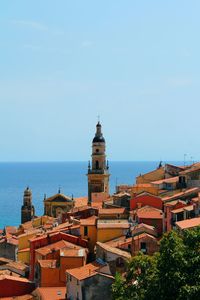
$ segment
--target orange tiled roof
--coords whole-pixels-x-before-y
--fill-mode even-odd
[[[136,213],[138,217],[138,218],[145,219],[161,219],[163,218],[163,214],[162,211],[153,207],[147,206],[145,206],[141,208],[136,211]]]
[[[175,214],[185,211],[190,211],[194,210],[194,206],[193,205],[189,205],[187,206],[183,206],[185,207],[175,209],[171,211],[171,212]]]
[[[39,294],[40,298],[44,300],[58,300],[65,299],[66,289],[66,287],[40,287],[36,289],[36,294]]]
[[[100,229],[108,229],[112,228],[119,229],[128,229],[130,226],[127,220],[123,220],[122,219],[118,220],[98,220],[97,224],[97,228]]]
[[[60,256],[67,257],[82,257],[86,256],[87,251],[88,250],[84,248],[80,249],[68,249],[70,248],[66,249],[65,248],[60,251]]]
[[[98,217],[94,216],[90,216],[92,217],[89,217],[85,219],[80,219],[80,224],[83,226],[89,226],[94,225],[92,226],[96,225],[96,224]]]
[[[108,252],[113,253],[117,255],[126,259],[130,259],[131,257],[130,253],[126,253],[128,252],[122,250],[115,247],[113,247],[109,245],[106,243],[97,242],[96,245]]]
[[[164,179],[159,180],[151,182],[154,184],[170,183],[174,183],[178,182],[179,178],[177,175],[176,177],[175,177]]]
[[[147,233],[142,233],[133,237],[133,240],[137,240],[136,241],[143,238],[148,237],[156,241],[157,240],[156,237],[153,236]]]
[[[31,283],[28,279],[20,277],[13,276],[7,275],[1,275],[0,277],[0,281],[3,280],[1,281],[6,280],[10,280],[20,282]]]
[[[102,266],[102,265],[96,262],[91,262],[93,263],[90,263],[78,268],[70,269],[67,270],[66,273],[72,276],[81,281],[87,278],[95,275],[97,270],[99,270]]]
[[[74,199],[75,203],[75,207],[87,206],[88,202],[88,197],[79,197]]]
[[[123,246],[131,244],[132,238],[133,237],[127,238],[125,236],[121,236],[121,237],[111,240],[107,242],[104,243],[107,244],[107,245],[112,247],[119,248]]]
[[[7,264],[6,265],[9,269],[9,267],[14,268],[17,270],[25,271],[28,267],[27,265],[20,261],[12,261]]]
[[[125,213],[125,210],[127,209],[123,208],[119,207],[121,208],[105,208],[99,209],[99,214],[102,215],[100,214],[104,215],[117,214],[121,214]]]
[[[97,208],[98,209],[102,208],[103,202],[99,202],[101,201],[97,202],[92,202],[91,205],[92,208]]]
[[[194,193],[198,193],[200,189],[198,188],[200,187],[193,187],[195,188],[191,188],[187,189],[184,191],[176,193],[170,196],[167,196],[162,198],[163,202],[169,201],[180,197],[189,195]]]
[[[56,268],[56,262],[58,261],[51,259],[53,260],[38,260],[38,264],[43,268]]]
[[[198,218],[194,218],[180,221],[176,222],[176,224],[179,228],[183,230],[184,229],[188,229],[194,227],[200,226],[200,217],[196,217]]]
[[[190,166],[185,170],[179,173],[182,175],[183,175],[197,171],[199,171],[200,169],[200,163],[198,163],[200,162],[196,163]]]
[[[83,247],[81,247],[76,245],[69,242],[67,242],[63,240],[57,242],[56,243],[50,244],[46,246],[39,248],[36,250],[34,251],[36,252],[43,256],[44,256],[53,252],[54,251],[58,251],[66,247],[74,249],[79,249]]]

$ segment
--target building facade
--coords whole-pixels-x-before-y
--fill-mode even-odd
[[[92,193],[105,193],[109,196],[109,175],[110,177],[108,162],[106,162],[106,147],[105,140],[102,133],[101,126],[100,122],[98,122],[96,126],[96,133],[92,143],[92,163],[91,165],[89,160],[88,171],[87,175],[88,177],[88,204],[91,204],[92,200]]]

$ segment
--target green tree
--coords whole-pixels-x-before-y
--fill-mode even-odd
[[[188,230],[181,233],[174,231],[164,235],[160,243],[160,252],[151,257],[140,253],[136,256],[132,258],[128,264],[126,275],[123,277],[118,274],[113,285],[113,299],[118,300],[126,300],[130,299],[145,300],[191,300],[200,299],[200,227],[192,230]]]

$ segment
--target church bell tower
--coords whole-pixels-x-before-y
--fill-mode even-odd
[[[32,204],[32,191],[31,191],[28,186],[24,192],[23,204],[21,208],[21,224],[26,223],[24,222],[30,221],[34,218],[35,212],[34,206]]]
[[[105,140],[102,133],[101,126],[100,122],[98,122],[96,126],[96,133],[94,139],[93,137],[92,146],[92,165],[89,160],[88,169],[88,204],[90,205],[92,201],[92,193],[104,193],[108,195],[109,195],[109,175],[110,177],[109,171],[108,160],[106,163],[105,144]]]

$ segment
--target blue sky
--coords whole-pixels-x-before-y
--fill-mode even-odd
[[[167,1],[153,0],[98,1],[36,0],[3,0],[0,5],[0,150],[0,161],[50,161],[89,160],[92,140],[98,115],[100,115],[107,144],[107,151],[109,160],[183,160],[184,153],[196,160],[200,160],[199,118],[200,104],[200,41],[199,37],[200,21],[199,15],[200,1],[171,0]]]

